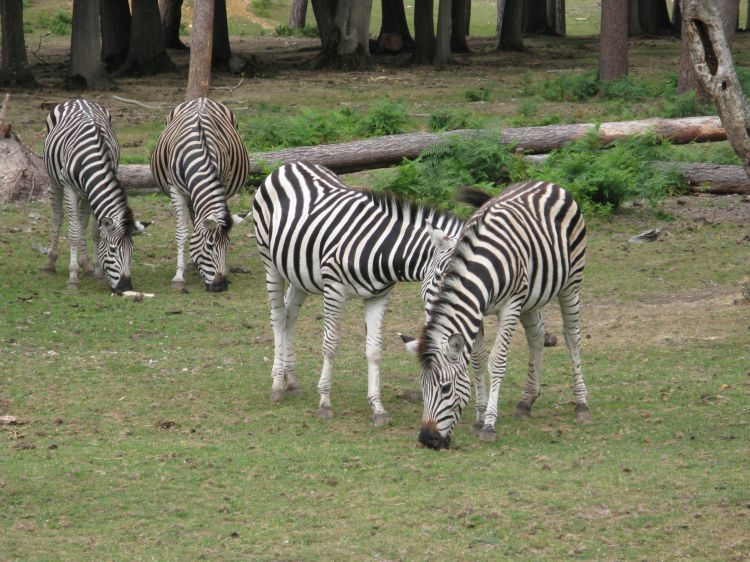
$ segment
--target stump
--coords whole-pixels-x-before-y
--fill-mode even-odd
[[[48,191],[48,183],[47,176],[42,159],[23,144],[15,134],[9,133],[8,138],[0,138],[0,203],[23,200],[28,201],[35,197],[45,196]]]

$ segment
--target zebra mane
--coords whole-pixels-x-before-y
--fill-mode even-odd
[[[417,203],[399,195],[388,192],[376,192],[369,189],[360,189],[359,191],[367,196],[378,207],[391,213],[400,211],[403,216],[404,221],[415,224],[424,224],[429,217],[432,223],[438,222],[442,219],[448,221],[459,220],[457,216],[450,212],[442,209],[421,203]]]

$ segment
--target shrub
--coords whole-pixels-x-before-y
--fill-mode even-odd
[[[288,25],[278,25],[275,30],[275,35],[283,37],[319,37],[319,32],[317,26],[310,27],[306,26],[302,28],[294,28]]]
[[[403,105],[389,100],[383,100],[374,106],[368,113],[360,127],[360,131],[367,136],[379,136],[397,134],[404,132],[404,127],[408,121],[408,117],[405,109]]]
[[[683,94],[670,96],[663,101],[661,105],[661,113],[664,117],[671,118],[686,117],[700,115],[712,114],[716,111],[712,105],[699,99],[694,90]]]
[[[39,25],[53,34],[63,36],[70,35],[72,28],[72,13],[63,10],[59,10],[50,16],[49,14],[40,15],[39,20]]]
[[[479,88],[466,90],[464,94],[465,99],[469,102],[486,102],[490,101],[491,96],[491,92],[489,88],[484,86],[480,86]]]
[[[459,129],[475,129],[481,126],[478,120],[464,112],[459,112],[447,110],[443,110],[435,113],[430,116],[429,129],[434,132]]]

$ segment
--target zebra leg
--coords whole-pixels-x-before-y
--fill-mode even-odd
[[[103,265],[100,261],[98,251],[101,233],[100,232],[100,228],[98,221],[94,220],[92,226],[93,252],[93,258],[94,266],[93,277],[97,279],[104,279]]]
[[[380,392],[380,366],[382,351],[382,325],[389,298],[389,293],[365,300],[366,351],[366,355],[368,363],[368,393],[367,398],[373,410],[373,422],[377,425],[385,425],[389,420],[389,416],[381,403]]]
[[[50,183],[52,210],[52,223],[51,240],[47,266],[44,269],[45,272],[54,273],[56,268],[57,250],[60,232],[63,220],[63,187],[58,184],[52,179]]]
[[[284,302],[284,280],[280,273],[270,264],[266,262],[266,283],[271,309],[271,320],[274,337],[274,360],[272,370],[273,381],[269,399],[274,403],[278,402],[283,398],[285,381],[284,376],[285,366],[286,312]]]
[[[69,224],[68,237],[70,249],[69,276],[67,288],[73,290],[77,289],[78,285],[78,250],[82,235],[79,222],[79,198],[72,189],[65,190],[64,197],[64,201]]]
[[[489,368],[491,375],[490,389],[487,408],[485,415],[484,424],[479,436],[482,441],[494,441],[496,437],[495,425],[498,417],[499,390],[507,368],[507,355],[510,342],[514,331],[517,325],[520,313],[520,305],[510,302],[498,315],[498,325],[496,338],[491,352],[489,356]]]
[[[574,287],[563,292],[559,295],[559,299],[562,315],[565,340],[570,354],[574,374],[573,387],[575,402],[576,422],[583,423],[590,423],[593,419],[587,404],[587,389],[584,382],[582,371],[580,355],[581,338],[580,321],[580,301],[578,288]]]
[[[484,325],[482,321],[471,354],[471,361],[472,367],[475,373],[475,396],[476,418],[471,429],[472,434],[478,436],[484,425],[484,419],[487,406],[487,386],[486,382],[488,355],[484,342]]]
[[[343,313],[343,309],[346,299],[343,288],[340,284],[326,284],[323,295],[324,309],[324,318],[323,365],[321,376],[317,388],[320,396],[319,401],[319,407],[315,414],[320,418],[329,419],[333,417],[330,394],[333,362],[341,339],[340,332],[340,326]]]
[[[79,206],[79,222],[82,234],[80,238],[79,257],[79,262],[85,275],[92,275],[94,271],[88,255],[88,247],[86,235],[87,234],[91,208],[89,204],[85,199],[81,199]],[[96,242],[94,245],[94,255],[96,255],[97,247]],[[92,228],[98,231],[98,225],[94,224]]]
[[[185,244],[188,238],[188,204],[183,195],[179,193],[175,188],[170,189],[170,196],[176,219],[177,266],[175,275],[171,282],[172,286],[179,289],[183,288],[185,284],[184,276],[185,268]]]
[[[306,298],[307,294],[291,285],[290,285],[287,290],[284,300],[285,310],[285,324],[284,357],[283,369],[286,386],[286,392],[297,396],[301,393],[299,385],[296,378],[295,369],[294,338],[294,329],[299,313],[300,309]]]
[[[517,404],[513,416],[521,418],[529,418],[532,405],[540,394],[542,361],[544,344],[544,321],[539,309],[522,313],[520,318],[524,327],[529,351],[529,369],[521,401]]]

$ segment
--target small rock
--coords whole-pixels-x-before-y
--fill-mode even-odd
[[[629,239],[629,243],[640,244],[657,240],[657,239],[664,229],[660,227],[658,228],[650,229],[632,237]]]
[[[546,332],[544,336],[544,347],[553,347],[557,345],[557,338],[554,334],[547,332]]]

